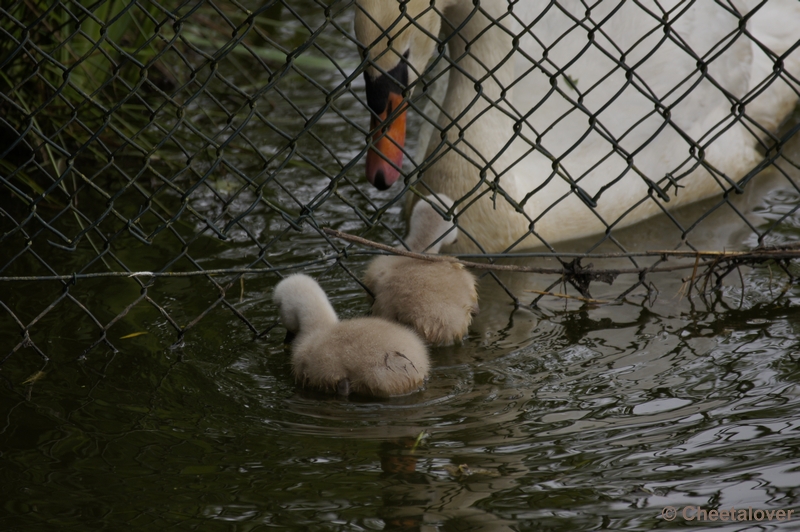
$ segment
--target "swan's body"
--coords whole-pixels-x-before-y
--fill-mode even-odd
[[[385,0],[358,0],[355,30],[374,66],[367,68],[368,88],[381,85],[382,72],[396,72],[406,63],[410,86],[423,71],[437,44],[429,35],[447,34],[450,62],[448,85],[438,119],[439,127],[427,142],[426,160],[434,160],[419,177],[429,189],[474,204],[462,209],[459,225],[488,251],[502,251],[532,231],[524,245],[536,245],[581,237],[642,220],[667,209],[728,191],[762,161],[757,144],[773,145],[770,135],[797,102],[800,73],[800,3],[796,0],[732,0],[728,9],[716,2],[598,2],[588,13],[585,1],[517,2],[512,11],[506,0],[483,0],[478,11],[471,0],[437,0],[433,11],[428,0],[412,0],[403,5],[407,15],[396,25],[400,2]],[[398,159],[378,160],[374,149],[367,174],[379,186],[393,183]],[[375,147],[381,153],[401,135],[391,127],[385,140],[378,131]],[[476,247],[465,237],[455,247],[461,251]],[[779,61],[787,75],[776,75],[776,59],[786,53]],[[397,103],[380,118],[398,116]],[[730,11],[734,8],[748,17],[744,23]],[[377,114],[380,106],[374,96],[369,103]],[[500,187],[496,195],[490,187],[493,181]]]
[[[279,305],[282,322],[289,332],[296,334],[292,347],[292,369],[296,380],[301,386],[346,396],[352,393],[369,396],[382,397],[405,394],[419,389],[428,375],[429,361],[426,347],[416,334],[404,327],[380,318],[370,317],[340,321],[321,287],[311,278],[301,273],[286,278],[276,286],[273,299]]]
[[[467,332],[478,305],[475,277],[460,264],[448,262],[430,262],[402,256],[381,256],[370,262],[364,278],[364,283],[374,295],[372,310],[374,315],[399,322],[412,328],[427,341],[435,345],[449,345],[460,341]],[[405,241],[411,251],[437,253],[441,245],[454,243],[457,233],[453,223],[444,219],[424,200],[415,205],[411,215],[409,233]],[[444,204],[445,210],[453,205],[451,199],[440,194],[439,198]],[[437,201],[431,195],[429,201]]]

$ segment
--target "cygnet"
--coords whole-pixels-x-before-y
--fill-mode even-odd
[[[462,340],[478,310],[478,302],[475,277],[460,264],[453,262],[433,262],[401,256],[380,256],[370,262],[363,280],[374,296],[372,311],[373,315],[408,325],[428,342],[434,345],[449,345]],[[412,252],[438,253],[441,246],[455,242],[458,234],[453,223],[444,219],[429,202],[436,203],[444,212],[453,205],[453,200],[440,194],[419,201],[414,207],[410,220],[409,232],[404,241]]]
[[[385,397],[410,393],[422,387],[429,371],[429,360],[426,346],[414,332],[403,326],[378,317],[369,317],[340,321],[323,290],[315,280],[305,274],[295,274],[284,279],[275,287],[273,299],[279,307],[282,324],[295,336],[291,349],[292,370],[296,380],[301,386],[346,396],[352,393],[366,396]]]

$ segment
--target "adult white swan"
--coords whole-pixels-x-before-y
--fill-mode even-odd
[[[476,242],[489,251],[576,238],[637,222],[664,210],[730,190],[763,159],[756,146],[775,146],[774,131],[797,101],[800,70],[800,2],[796,0],[730,0],[723,2],[674,0],[532,1],[480,0],[357,0],[355,30],[370,62],[365,74],[367,97],[376,131],[367,161],[367,177],[378,189],[386,189],[398,179],[405,137],[405,115],[410,91],[432,58],[447,62],[448,86],[431,139],[421,139],[430,164],[420,170],[425,187],[457,199],[459,225],[468,238],[459,238],[458,250],[475,249]],[[449,53],[445,58],[440,31]]]

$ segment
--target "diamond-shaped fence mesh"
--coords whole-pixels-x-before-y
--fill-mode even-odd
[[[396,246],[404,231],[402,210],[420,196],[443,192],[457,201],[450,213],[462,234],[453,250],[465,261],[480,262],[483,275],[514,304],[535,305],[545,296],[511,290],[491,268],[542,272],[544,293],[564,284],[575,297],[589,299],[591,282],[614,280],[614,298],[656,291],[655,272],[681,268],[691,287],[706,288],[740,266],[770,258],[789,273],[799,186],[800,6],[795,0],[737,1],[388,1],[208,1],[24,0],[0,7],[0,278],[0,321],[20,335],[2,342],[1,360],[23,349],[46,355],[42,328],[68,309],[80,351],[112,343],[108,330],[146,307],[181,336],[218,311],[233,313],[258,336],[273,327],[276,317],[242,301],[244,280],[264,279],[265,292],[281,276],[294,271],[336,271],[351,278],[354,289],[373,248],[339,238],[325,228]],[[756,218],[750,208],[766,189],[783,193],[780,207]],[[734,225],[732,240],[709,239],[708,230]],[[706,242],[750,252],[735,256],[704,248]]]

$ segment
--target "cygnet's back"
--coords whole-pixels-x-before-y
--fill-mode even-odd
[[[449,345],[460,341],[466,333],[478,308],[475,277],[460,264],[448,262],[433,262],[398,256],[382,256],[373,260],[369,265],[364,278],[364,283],[374,295],[372,310],[373,315],[399,322],[410,326],[426,340],[435,345]],[[409,234],[405,240],[410,249],[416,252],[427,251],[433,253],[438,252],[440,245],[454,242],[457,235],[454,225],[445,219],[427,202],[419,201],[412,212]],[[452,200],[442,195],[438,195],[444,204],[442,211],[452,206]],[[438,242],[434,243],[441,235],[446,235]],[[438,201],[431,196],[430,201]]]
[[[402,326],[382,319],[373,317],[339,321],[321,287],[308,276],[298,274],[285,278],[275,289],[274,300],[280,306],[281,320],[288,330],[296,334],[292,349],[292,364],[294,377],[301,386],[344,395],[352,393],[380,397],[405,394],[421,388],[429,371],[429,361],[426,347],[416,334]]]

